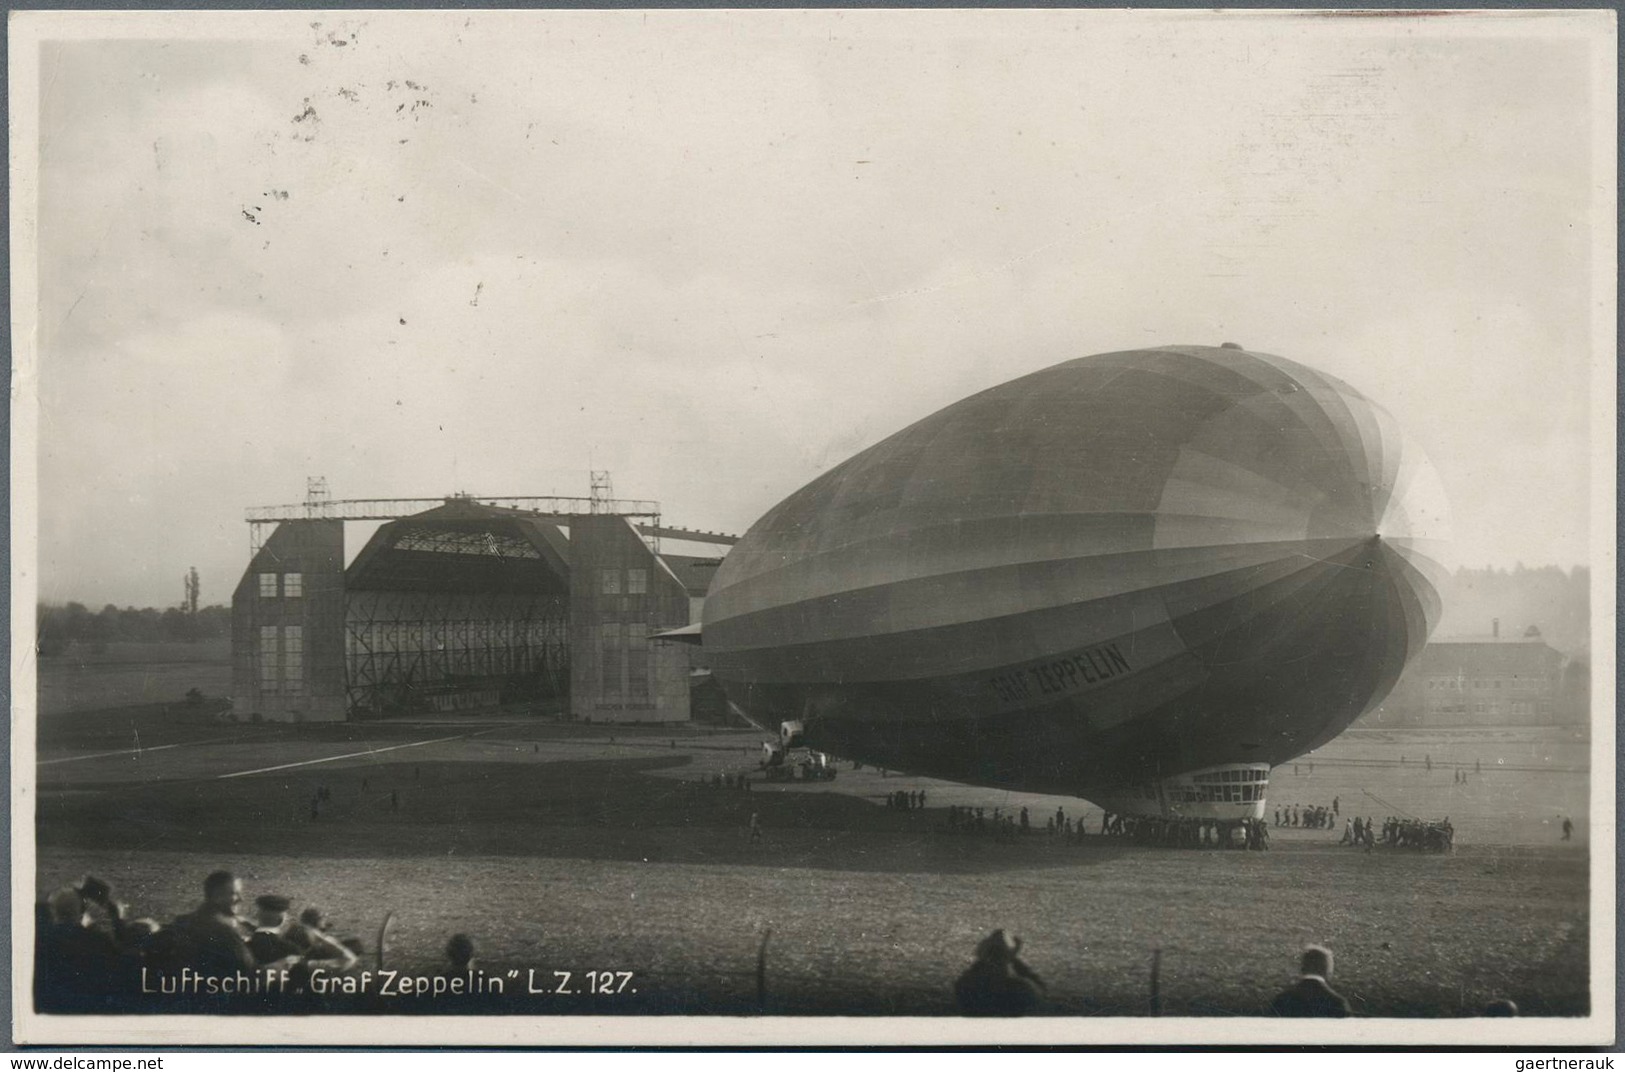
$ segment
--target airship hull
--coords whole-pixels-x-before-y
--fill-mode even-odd
[[[705,605],[704,642],[710,667],[740,711],[767,728],[795,719],[813,746],[874,763],[972,783],[1117,800],[1138,787],[1221,765],[1279,765],[1328,741],[1386,694],[1437,621],[1447,521],[1436,476],[1386,413],[1346,384],[1285,359],[1228,348],[1174,347],[1078,359],[994,388],[932,415],[854,457],[780,503],[744,536],[718,571]]]

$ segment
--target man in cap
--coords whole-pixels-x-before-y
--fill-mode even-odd
[[[1018,1016],[1036,1011],[1041,993],[1047,988],[1040,977],[1020,958],[1021,940],[1008,938],[1004,930],[998,929],[978,944],[973,963],[955,982],[954,991],[956,1002],[961,1012],[969,1016]]]
[[[255,899],[257,926],[247,940],[248,947],[256,962],[262,966],[295,960],[303,956],[306,951],[290,936],[287,915],[291,905],[290,899],[279,895],[266,894]]]
[[[1328,981],[1332,973],[1333,956],[1330,950],[1320,945],[1308,945],[1300,957],[1300,975],[1294,983],[1275,997],[1270,1006],[1270,1015],[1286,1017],[1322,1017],[1343,1018],[1352,1015],[1348,1001],[1329,987]]]

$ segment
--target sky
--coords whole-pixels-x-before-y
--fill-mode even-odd
[[[1600,309],[1612,324],[1612,121],[1611,14],[1312,19],[1270,13],[816,11],[413,12],[14,15],[13,48],[36,37],[35,94],[39,149],[17,215],[35,225],[38,302],[19,310],[19,360],[37,372],[38,572],[41,599],[160,606],[178,604],[187,567],[200,569],[203,603],[228,602],[250,551],[245,507],[301,500],[307,476],[325,476],[334,497],[587,494],[590,469],[610,470],[617,496],[659,500],[667,523],[734,533],[827,467],[964,395],[1080,355],[1161,344],[1237,342],[1335,374],[1389,409],[1436,463],[1453,511],[1462,565],[1588,564],[1593,442],[1597,368],[1611,353],[1593,325]]]

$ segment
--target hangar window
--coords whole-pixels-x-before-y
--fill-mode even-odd
[[[296,572],[291,572],[283,575],[283,596],[289,598],[297,598],[302,596],[302,573]]]
[[[622,691],[622,661],[623,647],[621,639],[621,626],[617,623],[606,623],[600,626],[601,645],[600,662],[600,695],[604,700],[619,701]]]
[[[620,571],[616,569],[602,569],[601,574],[601,594],[620,594],[621,590],[620,581]]]
[[[627,625],[628,673],[628,700],[632,702],[646,702],[649,697],[649,666],[648,625],[640,623],[632,623]]]
[[[277,594],[277,574],[273,573],[263,572],[259,574],[259,595],[263,598],[275,598]]]
[[[282,653],[283,675],[290,691],[296,691],[303,678],[302,626],[283,626],[283,648]]]
[[[261,690],[276,691],[279,679],[278,668],[278,631],[276,626],[263,626],[260,630],[259,674]]]
[[[627,594],[643,594],[647,592],[647,570],[642,568],[632,568],[627,570]]]

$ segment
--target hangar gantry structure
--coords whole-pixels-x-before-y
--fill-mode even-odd
[[[331,721],[479,709],[519,703],[584,720],[616,722],[672,722],[691,718],[690,691],[705,678],[685,645],[651,643],[651,635],[697,621],[700,602],[732,535],[662,526],[657,502],[593,498],[457,495],[441,499],[335,500],[313,494],[305,503],[249,509],[253,553],[233,598],[233,697],[238,716],[283,721]],[[382,522],[346,566],[345,523]],[[675,553],[692,544],[706,554]]]

